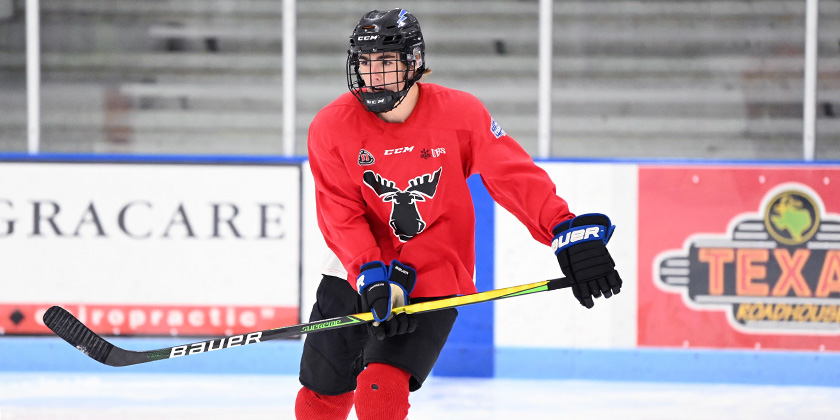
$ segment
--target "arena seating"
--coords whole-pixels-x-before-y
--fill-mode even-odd
[[[637,157],[742,159],[801,159],[804,27],[804,2],[796,0],[730,1],[682,1],[581,0],[554,2],[552,150],[555,157]],[[43,147],[44,151],[276,154],[282,151],[282,1],[270,0],[42,0]],[[536,154],[538,1],[433,1],[407,5],[419,17],[427,42],[428,63],[434,71],[427,80],[470,92],[482,99],[497,121],[531,153]],[[362,13],[382,4],[370,1],[305,0],[297,2],[297,153],[306,154],[306,127],[317,110],[346,89],[344,71],[347,36]],[[840,3],[821,1],[817,159],[840,159],[840,45],[835,28],[840,27]],[[4,94],[0,101],[0,150],[21,150],[25,143],[24,44],[22,10],[18,9],[0,28],[0,72]]]

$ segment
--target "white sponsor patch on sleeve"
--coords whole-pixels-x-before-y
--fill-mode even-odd
[[[502,136],[507,134],[506,133],[502,128],[495,120],[491,118],[491,124],[490,128],[492,133],[497,139]]]

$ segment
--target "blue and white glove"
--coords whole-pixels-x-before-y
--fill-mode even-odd
[[[417,326],[416,316],[402,313],[395,316],[391,313],[394,308],[404,306],[410,303],[409,296],[414,287],[416,280],[416,271],[412,268],[392,259],[390,267],[380,261],[376,261],[364,264],[357,279],[357,287],[361,298],[363,311],[371,311],[374,321],[371,325],[371,333],[381,340],[387,337],[413,332]]]
[[[578,216],[557,225],[552,231],[554,236],[552,247],[562,271],[566,277],[573,281],[572,288],[574,295],[583,306],[591,309],[594,305],[593,298],[598,298],[603,294],[605,298],[610,298],[614,294],[618,294],[623,283],[615,268],[615,264],[606,247],[615,227],[610,221],[608,217],[602,214],[593,213]]]

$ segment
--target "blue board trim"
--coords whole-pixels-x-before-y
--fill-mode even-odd
[[[0,371],[7,372],[51,371],[58,372],[111,372],[134,373],[202,373],[225,374],[273,374],[298,375],[303,344],[302,340],[279,340],[172,359],[124,367],[111,367],[95,361],[57,337],[2,337],[0,341]],[[159,339],[145,338],[119,338],[107,337],[108,341],[127,350],[150,350],[169,347],[200,341],[200,338]]]
[[[459,308],[459,315],[445,347],[436,364],[432,374],[439,376],[493,377],[494,373],[494,304],[486,303]],[[479,291],[494,289],[494,234],[495,228],[494,217],[495,207],[494,202],[479,176],[473,175],[468,180],[476,215],[476,286]]]
[[[821,386],[840,387],[840,353],[768,351],[680,349],[551,349],[500,347],[492,350],[496,362],[491,377],[535,380],[573,380],[753,384],[793,386]],[[57,337],[1,337],[0,345],[0,372],[28,372],[165,373],[253,374],[297,375],[302,345],[301,340],[279,340],[238,348],[120,368],[106,366],[92,360]],[[109,338],[114,344],[126,349],[147,350],[183,344],[185,339]],[[448,350],[452,363],[472,367],[473,373],[460,376],[479,376],[474,373],[488,374],[486,366],[468,358],[480,353],[474,347],[465,351]],[[457,370],[439,362],[434,376],[456,376]]]
[[[57,153],[49,152],[33,154],[22,152],[0,152],[0,162],[115,162],[138,163],[209,163],[254,164],[301,163],[307,161],[308,157],[304,155],[291,156],[269,155],[229,155],[145,154],[104,154],[82,153]],[[572,157],[556,158],[539,158],[535,157],[533,161],[541,163],[591,163],[694,166],[752,166],[835,167],[840,165],[840,161],[830,160],[818,160],[809,162],[795,159],[757,160],[682,158],[576,158]]]
[[[502,378],[598,380],[619,381],[714,383],[825,386],[840,387],[840,353],[767,351],[680,349],[628,349],[624,350],[578,349],[547,349],[502,347],[496,349],[496,376]]]
[[[52,163],[141,163],[164,164],[269,164],[301,164],[307,160],[307,156],[294,156],[290,157],[263,155],[181,155],[159,154],[93,154],[71,153],[42,153],[38,154],[16,153],[0,153],[0,162],[29,162]]]

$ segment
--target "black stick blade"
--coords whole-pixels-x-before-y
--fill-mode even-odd
[[[105,363],[107,358],[114,346],[89,329],[79,320],[66,310],[58,306],[53,306],[46,311],[43,317],[44,324],[61,338],[85,354],[101,363]]]

